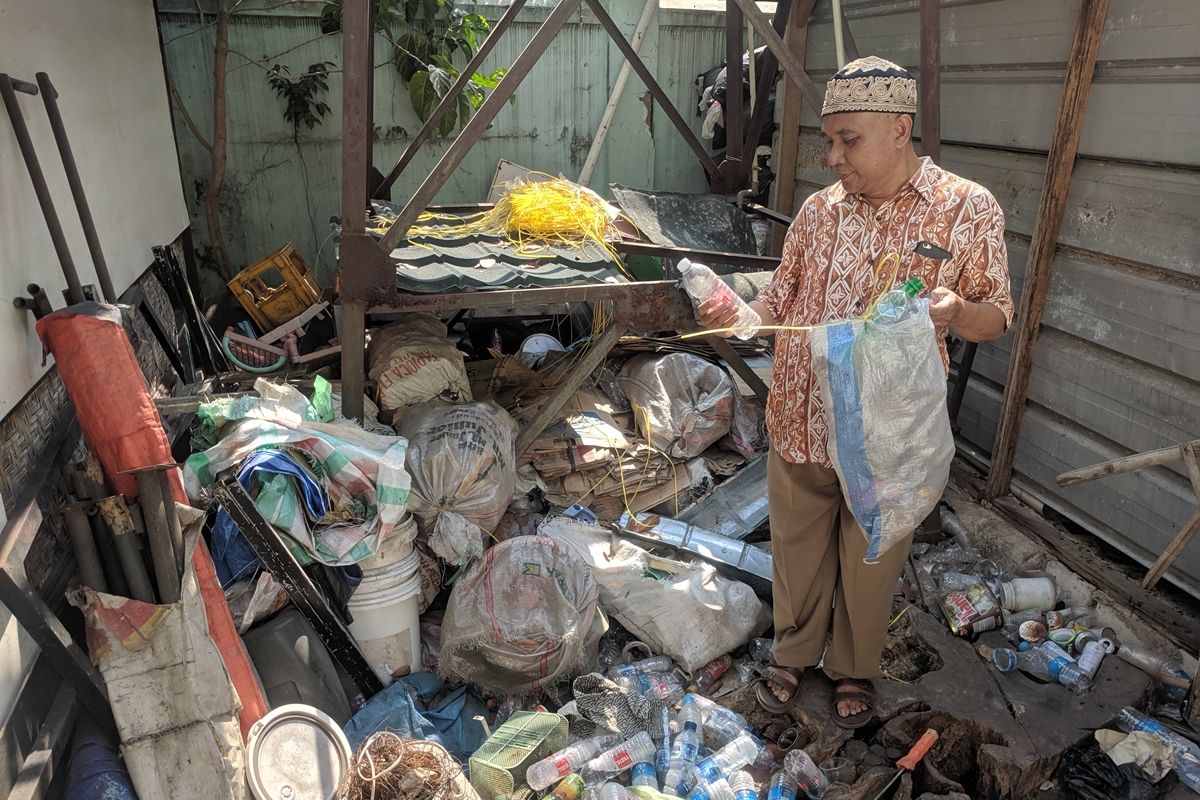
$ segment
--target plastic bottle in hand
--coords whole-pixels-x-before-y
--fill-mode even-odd
[[[663,655],[625,664],[620,664],[612,666],[609,671],[609,677],[613,679],[624,676],[631,676],[654,673],[668,673],[674,665],[670,657]]]
[[[1124,707],[1118,716],[1117,725],[1122,732],[1129,733],[1137,731],[1148,733],[1162,740],[1175,754],[1175,769],[1182,783],[1194,791],[1200,792],[1200,747],[1184,737],[1167,728],[1156,720],[1130,707]]]
[[[564,778],[550,795],[547,796],[547,800],[579,800],[582,796],[586,787],[584,782],[578,774],[571,774]]]
[[[602,778],[614,775],[629,769],[636,763],[653,761],[655,752],[653,742],[647,733],[639,732],[629,739],[588,761],[584,769],[583,778],[594,776]]]
[[[798,787],[797,783],[786,770],[781,770],[773,775],[767,797],[767,800],[796,800],[797,796]]]
[[[694,307],[698,309],[701,304],[708,302],[718,311],[736,311],[736,318],[732,326],[739,328],[733,334],[744,341],[755,337],[757,327],[761,325],[761,317],[708,267],[685,258],[679,262],[678,267],[684,288],[690,297]]]
[[[702,720],[701,712],[691,695],[686,695],[677,717],[681,728],[672,745],[669,768],[664,779],[664,786],[677,791],[691,767],[696,761],[702,741],[700,727]],[[685,793],[679,792],[680,797]]]
[[[659,786],[659,782],[654,764],[647,762],[639,762],[632,767],[630,784],[633,786],[643,786],[652,788],[658,790]]]
[[[735,800],[735,795],[732,788],[727,780],[722,777],[712,782],[698,786],[688,795],[688,800]]]
[[[614,682],[624,690],[646,697],[664,701],[673,702],[681,696],[685,688],[680,680],[672,674],[666,673],[652,673],[617,677]]]
[[[904,283],[901,287],[891,290],[877,303],[872,316],[873,320],[891,323],[897,323],[908,317],[915,306],[912,301],[926,289],[925,284],[920,278],[914,277]]]
[[[711,783],[753,762],[758,758],[760,746],[749,733],[743,732],[733,740],[709,757],[696,765],[701,777],[706,782]]]
[[[734,793],[734,800],[759,800],[758,784],[750,774],[742,770],[733,773],[729,779],[729,783]]]
[[[601,734],[576,742],[529,766],[526,773],[526,780],[530,787],[536,791],[540,791],[551,784],[573,772],[598,754],[616,743],[619,737],[609,734]]]
[[[1077,693],[1083,693],[1091,688],[1091,682],[1086,675],[1067,659],[1042,646],[1038,646],[1015,652],[1008,648],[996,648],[990,652],[981,650],[985,656],[990,658],[999,671],[1006,672],[1018,669],[1047,681],[1054,681],[1069,687]]]
[[[793,749],[785,756],[784,769],[795,781],[798,789],[814,800],[822,798],[829,789],[830,783],[827,777],[813,761],[803,749]]]

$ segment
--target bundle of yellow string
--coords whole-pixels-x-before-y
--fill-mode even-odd
[[[609,205],[596,193],[569,181],[547,175],[535,180],[519,179],[512,181],[497,203],[490,210],[465,216],[424,212],[408,232],[409,241],[419,246],[426,246],[412,240],[422,237],[438,238],[467,236],[481,234],[499,236],[512,245],[520,256],[533,259],[557,257],[550,248],[580,248],[590,245],[598,246],[628,275],[620,257],[610,242],[617,234]],[[373,220],[377,228],[384,228],[395,219],[382,214]]]

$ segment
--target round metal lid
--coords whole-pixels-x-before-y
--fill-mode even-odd
[[[316,708],[301,704],[291,704],[276,708],[251,727],[247,747],[247,771],[251,790],[256,800],[332,800],[352,758],[349,744],[340,727],[328,716]]]

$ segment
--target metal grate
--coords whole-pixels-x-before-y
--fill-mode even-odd
[[[538,712],[516,712],[470,758],[470,782],[484,800],[491,800],[498,796],[511,796],[518,787],[525,785],[525,772],[530,765],[566,746],[568,725],[566,719],[558,714]]]

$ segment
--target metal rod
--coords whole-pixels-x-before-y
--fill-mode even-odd
[[[151,603],[155,602],[152,586],[144,563],[141,557],[139,537],[129,510],[121,494],[99,500],[98,505],[103,520],[113,537],[122,570],[129,586],[129,596],[142,602]]]
[[[87,515],[97,543],[101,562],[111,593],[115,595],[125,597],[129,597],[129,586],[125,578],[115,540],[111,532],[106,526],[95,504],[91,503],[87,510]]]
[[[846,65],[846,51],[844,39],[842,9],[841,0],[832,0],[835,47],[835,52],[838,70]]]
[[[431,204],[442,187],[505,105],[571,16],[579,7],[582,0],[560,0],[500,82],[464,127],[438,163],[405,206],[380,243],[380,247],[386,255],[394,249],[426,207]],[[352,232],[361,232],[364,221],[360,220],[358,229]]]
[[[47,73],[41,71],[35,75],[38,84],[73,197],[103,296],[108,303],[117,303],[118,299],[102,249],[94,222],[57,102],[58,96]]]
[[[581,185],[588,186],[621,99],[633,70],[632,64],[626,60],[621,67],[577,182]],[[640,53],[640,49],[657,12],[660,0],[647,0],[641,17],[635,30],[631,43],[634,52]]]
[[[445,114],[456,106],[458,96],[465,88],[473,75],[498,42],[501,36],[514,21],[527,0],[513,0],[484,41],[480,44],[477,52],[462,70],[458,78],[407,146],[400,158],[376,191],[377,196],[388,192],[419,151],[432,136]]]
[[[13,79],[9,75],[0,73],[0,95],[4,103],[36,195],[48,228],[52,242],[68,287],[68,295],[72,304],[83,302],[84,295],[81,283],[66,242],[65,236],[20,107],[15,96]]]
[[[754,162],[754,155],[760,137],[768,122],[768,113],[771,89],[779,73],[779,63],[773,52],[768,47],[763,56],[762,67],[757,76],[757,84],[753,75],[750,80],[754,93],[751,106],[751,118],[744,137],[745,151],[750,154],[743,168],[745,177],[742,183],[748,185]],[[779,0],[772,21],[772,27],[783,37],[786,32],[787,21],[790,17],[792,6],[792,0]],[[755,65],[754,49],[750,47],[750,64]],[[753,24],[747,19],[747,24],[753,38]],[[789,131],[781,135],[790,135]],[[783,224],[791,224],[789,220]]]
[[[160,491],[163,498],[165,516],[171,543],[175,558],[176,573],[182,579],[185,557],[183,535],[181,526],[172,492],[170,480],[170,472],[174,467],[156,470]]]
[[[98,551],[86,510],[87,504],[76,502],[65,507],[62,513],[78,566],[80,578],[83,584],[99,592],[108,592],[108,587],[104,575]]]
[[[347,236],[363,233],[365,228],[366,194],[366,174],[369,167],[369,141],[372,129],[369,100],[371,63],[370,58],[370,41],[373,35],[370,17],[370,0],[346,0],[343,5],[342,43],[344,68],[343,78],[342,125],[343,137],[342,158],[341,203],[343,233]]]
[[[718,166],[695,133],[672,103],[669,97],[638,55],[633,49],[604,7],[601,0],[587,0],[587,4],[636,72],[643,83],[661,107],[682,137],[696,155],[705,171],[712,177],[718,174]]]
[[[167,604],[176,603],[180,597],[180,582],[175,567],[175,558],[170,537],[159,479],[154,470],[144,470],[136,473],[140,502],[152,558],[160,603]]]
[[[775,30],[758,7],[754,0],[734,0],[760,37],[764,39],[770,51],[774,53],[785,73],[785,77],[792,81],[800,90],[807,103],[819,114],[823,100],[823,94],[808,75],[799,59],[790,51],[780,35]]]

